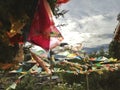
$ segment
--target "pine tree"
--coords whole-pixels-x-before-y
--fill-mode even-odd
[[[118,14],[117,19],[118,20],[118,24],[115,29],[113,41],[110,43],[109,48],[109,55],[114,58],[120,59],[120,14]]]

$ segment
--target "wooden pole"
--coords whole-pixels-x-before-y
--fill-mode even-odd
[[[86,74],[86,82],[87,90],[89,90],[89,83],[88,74]]]
[[[50,65],[51,74],[50,75],[50,90],[52,90],[52,74],[53,64],[53,60],[52,55],[53,57],[53,53],[50,49],[49,53]]]

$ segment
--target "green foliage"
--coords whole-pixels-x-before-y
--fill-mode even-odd
[[[13,75],[7,76],[6,72],[7,74],[8,72],[0,70],[0,90],[6,90],[7,86],[8,88],[9,86],[10,85],[17,79],[18,75],[11,76]],[[2,88],[4,89],[1,89]]]
[[[104,72],[103,74],[99,74],[95,72],[93,72],[88,75],[87,74],[88,78],[89,90],[119,90],[120,86],[119,87],[120,80],[119,73],[120,75],[120,70],[116,71],[112,71],[114,72],[108,71],[104,71]],[[86,76],[85,74],[81,74],[77,75],[73,74],[63,73],[62,76],[64,81],[66,82],[63,82],[69,84],[67,85],[72,85],[73,88],[74,84],[78,85],[82,85],[78,88],[80,89],[70,89],[73,90],[87,90],[87,81]],[[68,88],[67,90],[69,90]]]
[[[99,80],[100,85],[103,89],[104,90],[119,90],[120,86],[118,84],[120,81],[120,79],[118,75],[120,74],[120,70],[112,72],[105,72],[105,74],[101,75],[101,80]]]
[[[35,86],[35,82],[38,80],[36,78],[28,74],[28,75],[25,76],[18,85],[17,84],[16,90],[23,90],[21,89],[26,90],[38,90]]]
[[[120,42],[119,42],[115,40],[114,40],[110,43],[109,48],[109,53],[110,57],[111,57],[115,58],[119,60],[120,58]]]
[[[33,76],[32,76],[28,74],[29,75],[26,75],[18,85],[17,84],[16,90],[23,90],[21,89],[28,90],[50,90],[48,89],[53,90],[86,90],[84,88],[86,87],[84,87],[80,84],[74,83],[71,85],[67,83],[62,83],[54,84],[50,85],[51,82],[47,82],[47,79],[46,80],[47,83],[45,85],[45,82],[42,86],[42,84],[40,85],[38,84],[37,86],[37,83],[40,83],[40,78],[38,79],[37,77]],[[44,80],[43,81],[44,83]]]
[[[76,75],[72,73],[73,74],[69,73],[61,73],[62,77],[61,75],[62,78],[64,83],[69,83],[67,84],[73,85],[75,83],[81,84],[83,87],[85,83],[85,75],[81,74]]]
[[[81,84],[73,83],[73,85],[69,85],[66,83],[62,84],[59,84],[55,86],[54,86],[52,90],[85,90],[85,89]]]
[[[89,74],[80,74],[76,75],[72,73],[55,73],[55,75],[58,75],[60,79],[64,80],[63,81],[58,83],[54,83],[50,85],[51,82],[47,79],[42,77],[43,78],[37,78],[39,77],[29,74],[25,75],[18,84],[15,90],[23,90],[21,89],[26,90],[50,90],[48,89],[53,90],[87,90],[87,86],[89,89],[90,90],[119,90],[120,87],[119,82],[120,84],[120,79],[119,74],[120,76],[120,70],[116,71],[104,71],[103,74],[98,74],[97,72],[93,72]],[[16,76],[12,76],[12,75],[8,77],[5,77],[5,76],[0,79],[0,86],[1,86],[5,88],[9,87],[9,85],[13,84],[11,83],[17,80],[18,75]],[[37,84],[40,83],[43,82],[43,84]],[[88,85],[87,83],[88,81]]]

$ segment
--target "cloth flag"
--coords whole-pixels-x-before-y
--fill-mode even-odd
[[[38,0],[38,3],[35,14],[34,13],[34,17],[31,25],[30,31],[28,37],[28,41],[32,43],[42,47],[43,49],[48,50],[53,48],[60,44],[60,43],[63,39],[62,35],[61,34],[55,25],[52,17],[53,16],[48,2],[46,1],[48,0]]]
[[[67,3],[69,0],[57,0],[57,4]]]

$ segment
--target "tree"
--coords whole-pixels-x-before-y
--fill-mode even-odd
[[[109,48],[109,53],[110,57],[117,58],[119,61],[120,59],[120,42],[119,42],[115,40],[114,40],[110,43]]]
[[[0,17],[0,45],[1,43],[0,50],[0,62],[5,62],[3,63],[10,62],[15,58],[15,57],[19,50],[18,42],[14,43],[14,45],[10,45],[10,37],[8,37],[7,33],[10,32],[10,34],[13,30],[11,29],[14,29],[14,32],[19,32],[25,25],[25,23],[29,23],[31,21],[35,8],[37,1],[38,0],[19,0],[21,1],[15,0],[0,0],[0,14],[1,12]],[[20,36],[22,36],[22,33],[17,34]]]
[[[118,14],[117,19],[119,21],[118,24],[115,29],[114,36],[113,40],[112,41],[109,46],[109,55],[114,58],[120,59],[120,14]]]
[[[18,44],[23,40],[25,40],[26,34],[27,33],[29,32],[29,28],[34,15],[34,14],[38,0],[0,0],[0,31],[0,62],[4,62],[5,63],[13,61],[13,60],[18,53],[19,53],[19,49],[20,49]],[[67,0],[48,0],[49,3],[53,13],[56,16],[62,15],[66,12],[58,12],[60,11],[58,7],[60,5],[56,5],[57,1],[69,1]],[[16,41],[13,42],[13,40],[14,40]],[[12,41],[12,45],[11,44]]]

